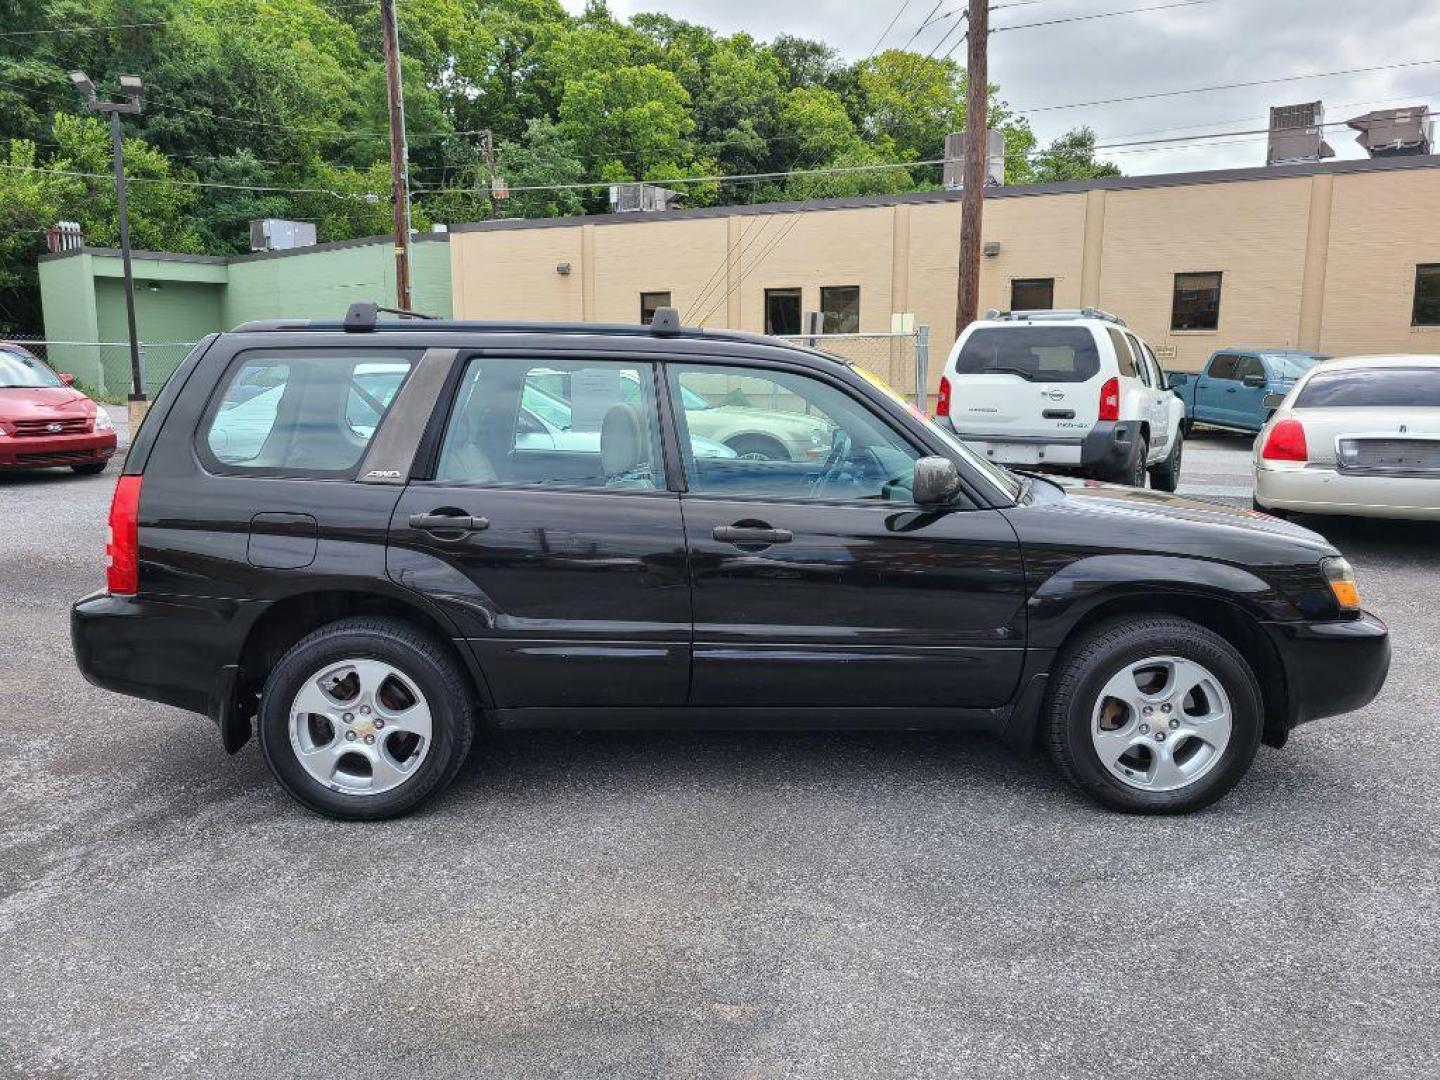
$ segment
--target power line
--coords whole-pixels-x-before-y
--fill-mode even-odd
[[[300,194],[322,194],[339,198],[366,200],[373,196],[377,201],[383,197],[375,193],[340,192],[331,189],[242,184],[184,180],[171,178],[136,177],[126,176],[127,184],[157,184],[204,189],[221,189]],[[0,168],[13,171],[90,179],[113,180],[113,176],[72,170],[65,170],[0,163]]]
[[[0,31],[0,38],[4,38],[61,34],[111,31],[153,27],[167,25],[166,21],[149,21],[145,22],[118,24],[101,26],[66,27],[9,31]]]
[[[1080,21],[1085,21],[1186,7],[1212,3],[1217,0],[1179,0],[1177,2],[1138,8],[1065,17],[1042,21],[998,27],[993,28],[992,33],[1013,30],[1019,30],[1051,26]]]
[[[903,0],[895,14],[875,42],[865,59],[868,60],[873,57],[880,45],[889,34],[910,3],[910,0]]]

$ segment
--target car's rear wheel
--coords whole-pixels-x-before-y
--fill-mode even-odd
[[[285,789],[305,806],[329,816],[357,820],[379,820],[408,812],[449,784],[465,759],[473,739],[474,719],[467,680],[455,659],[444,647],[399,619],[353,618],[330,623],[293,645],[271,672],[262,693],[258,724],[261,746],[273,773]]]
[[[1115,809],[1145,813],[1179,813],[1199,809],[1222,797],[1246,774],[1259,746],[1263,723],[1263,705],[1256,677],[1239,652],[1219,635],[1186,618],[1147,616],[1102,624],[1066,652],[1056,670],[1047,703],[1046,732],[1050,753],[1067,779],[1086,794]]]
[[[71,466],[71,468],[76,474],[85,475],[93,475],[98,474],[104,471],[108,465],[108,461],[103,461]]]
[[[784,445],[777,440],[764,436],[751,435],[749,436],[737,436],[726,443],[741,459],[757,461],[781,461],[790,460]]]
[[[1173,444],[1167,457],[1149,472],[1151,487],[1166,492],[1176,492],[1179,483],[1183,454],[1184,435],[1178,429]]]
[[[1132,447],[1132,454],[1119,478],[1120,482],[1133,487],[1142,488],[1146,487],[1147,473],[1146,460],[1148,456],[1149,446],[1147,439],[1142,435],[1137,435]]]

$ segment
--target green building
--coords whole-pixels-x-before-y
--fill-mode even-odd
[[[393,238],[370,237],[305,247],[227,257],[149,252],[132,252],[138,327],[148,391],[154,393],[199,338],[255,318],[341,318],[350,302],[365,300],[394,304],[395,292]],[[122,396],[130,391],[130,368],[121,258],[118,250],[84,247],[40,257],[39,272],[47,361],[98,391]],[[411,248],[412,293],[415,310],[446,317],[452,313],[449,237],[446,233],[415,234]]]

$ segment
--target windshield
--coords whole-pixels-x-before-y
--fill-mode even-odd
[[[1300,392],[1291,408],[1440,408],[1440,368],[1422,367],[1391,367],[1317,372]]]
[[[955,374],[1009,374],[1028,380],[1055,383],[1079,383],[1088,381],[1099,372],[1099,356],[1095,341],[1089,330],[1082,327],[1048,327],[1017,325],[1004,327],[988,327],[975,330],[966,341],[955,360]]]
[[[34,357],[12,349],[0,348],[0,387],[11,388],[59,387],[65,385],[45,364]]]
[[[1271,354],[1266,354],[1266,358],[1278,378],[1289,380],[1295,380],[1310,370],[1327,357],[1316,355]]]

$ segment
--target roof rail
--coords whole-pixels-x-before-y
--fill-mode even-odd
[[[349,305],[344,318],[343,324],[345,331],[371,331],[376,329],[379,313],[396,314],[402,317],[426,320],[434,320],[438,317],[405,309],[384,307],[372,302],[355,302]]]
[[[1044,309],[1013,311],[1001,311],[997,309],[988,309],[985,316],[987,320],[1000,321],[1028,321],[1094,319],[1108,322],[1127,327],[1126,321],[1114,314],[1094,307],[1084,307],[1076,309]]]

